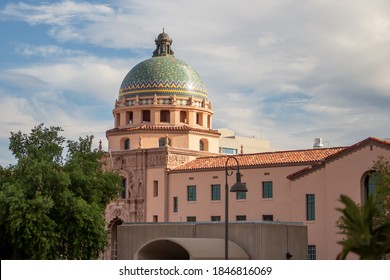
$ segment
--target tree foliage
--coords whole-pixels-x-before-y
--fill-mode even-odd
[[[344,247],[338,257],[339,259],[345,259],[349,253],[355,253],[362,259],[382,259],[385,255],[390,253],[390,220],[385,221],[379,225],[375,225],[375,218],[378,212],[378,209],[375,196],[370,196],[363,206],[356,205],[353,200],[346,196],[341,195],[340,201],[344,204],[345,208],[341,209],[337,209],[343,213],[341,218],[340,229],[345,233],[346,238],[338,243]]]
[[[390,253],[390,162],[383,157],[379,157],[372,167],[372,175],[374,175],[376,188],[374,193],[370,195],[365,203],[361,206],[357,204],[347,196],[341,195],[340,200],[344,205],[344,209],[337,209],[343,214],[338,222],[341,233],[345,235],[345,239],[339,242],[343,247],[341,252],[338,257],[344,260],[350,252],[355,253],[362,259],[381,259],[388,258]]]
[[[107,240],[104,219],[104,210],[108,202],[117,197],[120,190],[120,180],[118,175],[112,172],[102,171],[102,151],[92,150],[92,136],[81,138],[77,141],[65,141],[64,137],[59,134],[63,130],[59,127],[46,128],[41,124],[32,129],[30,134],[11,133],[9,148],[17,160],[17,163],[6,168],[0,166],[0,258],[15,259],[96,259],[106,244]],[[64,145],[67,149],[67,155],[63,157]]]
[[[380,206],[378,218],[376,219],[378,224],[382,223],[390,218],[390,161],[383,157],[379,157],[377,161],[373,164],[373,171],[376,175],[376,184],[377,198]]]

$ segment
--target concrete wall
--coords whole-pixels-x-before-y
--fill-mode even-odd
[[[302,224],[294,223],[262,222],[238,222],[229,224],[229,240],[233,241],[244,249],[251,259],[286,259],[287,251],[293,255],[292,259],[307,259],[307,227]],[[224,238],[224,222],[220,223],[168,223],[134,224],[123,224],[118,227],[118,235],[117,239],[118,245],[118,259],[122,260],[127,259],[134,259],[134,253],[146,243],[156,238],[169,237],[204,238]]]
[[[219,148],[229,148],[237,150],[237,154],[241,154],[241,145],[243,146],[243,150],[244,154],[256,153],[263,152],[273,151],[274,150],[270,145],[270,141],[265,139],[260,138],[248,137],[241,137],[236,135],[234,131],[226,128],[222,128],[217,130],[222,134],[219,140]]]

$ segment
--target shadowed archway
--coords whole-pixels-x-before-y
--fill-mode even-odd
[[[191,260],[224,259],[224,239],[212,238],[158,238],[143,245],[135,254],[135,259],[142,260],[155,260],[159,259],[164,260]],[[229,259],[242,260],[246,260],[250,258],[245,251],[240,246],[233,242],[229,241]]]

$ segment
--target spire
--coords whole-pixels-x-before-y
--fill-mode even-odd
[[[171,48],[171,45],[173,41],[165,31],[164,27],[163,30],[163,32],[158,35],[157,39],[155,39],[156,48],[154,52],[153,53],[153,57],[160,56],[174,55],[174,53]]]

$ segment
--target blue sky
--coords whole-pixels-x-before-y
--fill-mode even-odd
[[[350,145],[369,136],[390,138],[390,2],[385,0],[341,0],[337,1],[317,0],[286,0],[264,1],[205,0],[189,1],[172,0],[156,1],[34,1],[1,1],[0,6],[0,62],[0,165],[7,165],[14,159],[8,150],[10,131],[28,132],[38,123],[63,126],[65,136],[72,140],[84,135],[95,135],[96,144],[100,138],[106,148],[105,131],[113,126],[112,111],[119,87],[127,72],[140,61],[151,57],[155,38],[164,29],[173,39],[173,48],[176,57],[185,61],[195,67],[205,82],[214,111],[213,128],[227,127],[244,136],[254,136],[269,139],[276,149],[303,149],[312,147],[313,138],[322,137],[328,146]]]

